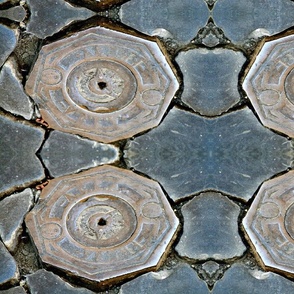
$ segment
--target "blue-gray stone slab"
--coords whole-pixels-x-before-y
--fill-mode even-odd
[[[80,172],[79,171],[100,165],[112,163],[119,159],[119,151],[115,146],[107,144],[100,143],[79,137],[79,136],[61,132],[59,131],[52,131],[41,150],[41,157],[45,165],[53,177],[57,177],[68,174]]]
[[[119,293],[122,294],[151,294],[177,294],[181,293],[190,294],[206,294],[210,293],[204,281],[199,278],[196,273],[189,265],[185,264],[179,264],[176,268],[169,270],[163,270],[159,272],[153,272],[145,274],[133,280],[122,285],[121,289]]]
[[[14,259],[1,241],[0,242],[0,286],[2,286],[15,283],[19,277],[19,273],[18,270],[17,265]]]
[[[182,52],[177,56],[176,61],[178,63],[183,75],[184,88],[181,99],[194,110],[205,116],[216,116],[226,111],[234,105],[241,99],[238,90],[238,79],[239,73],[243,65],[246,60],[242,53],[226,49],[216,49],[212,50],[202,49],[194,49],[192,50]]]
[[[163,34],[169,36],[169,34],[179,42],[183,43],[187,43],[195,37],[199,29],[205,25],[209,16],[209,11],[206,4],[203,0],[180,0],[182,1],[174,0],[137,0],[135,1],[129,1],[121,6],[120,15],[121,21],[125,24],[149,35],[154,35],[158,34],[160,29],[164,29]]]
[[[39,148],[44,138],[44,133],[43,129],[35,127],[24,121],[17,121],[11,118],[5,117],[0,115],[0,136],[1,140],[0,149],[0,195],[5,192],[8,193],[18,187],[23,187],[41,180],[45,177],[43,167],[41,163],[35,154]]]
[[[17,287],[11,288],[7,290],[4,290],[0,291],[0,294],[26,294],[26,292],[23,287],[19,286]]]
[[[294,283],[289,280],[278,275],[270,272],[263,272],[259,270],[251,270],[246,267],[242,264],[236,263],[238,264],[233,264],[231,268],[226,271],[222,279],[216,282],[212,292],[214,294],[234,294],[238,293],[247,294],[277,294],[294,293]]]
[[[224,196],[219,193],[211,192],[207,192],[195,197],[181,208],[184,219],[184,226],[183,233],[177,246],[176,249],[180,256],[198,260],[205,260],[209,259],[220,260],[228,259],[242,256],[246,249],[238,232],[238,218],[240,211],[239,206]]]
[[[31,294],[43,294],[47,293],[62,294],[95,294],[91,291],[83,288],[76,288],[64,281],[59,277],[51,272],[42,269],[26,277],[27,283],[29,289]]]
[[[17,6],[4,10],[0,10],[0,18],[5,18],[13,20],[17,22],[19,22],[23,21],[26,15],[26,13],[25,9],[21,6]]]
[[[260,1],[252,0],[241,1],[239,0],[221,0],[216,2],[213,11],[213,17],[215,22],[224,32],[227,37],[232,41],[237,43],[243,41],[249,37],[251,33],[258,29],[264,29],[265,34],[272,35],[280,32],[294,25],[294,2],[287,0],[258,0]]]
[[[23,221],[26,214],[34,204],[34,195],[31,189],[27,189],[21,192],[11,195],[0,201],[0,236],[3,242],[9,251],[12,252],[14,251],[18,243],[18,239],[23,230],[22,227]]]
[[[16,30],[11,29],[4,25],[0,24],[0,68],[14,49],[16,45],[18,37],[18,31]]]
[[[31,13],[30,19],[27,28],[27,32],[31,33],[35,35],[39,38],[43,39],[56,33],[66,26],[75,21],[80,20],[84,20],[91,17],[95,15],[95,13],[85,8],[78,8],[62,0],[48,0],[44,1],[36,0],[27,0]]]
[[[217,190],[247,200],[251,198],[258,187],[263,181],[284,170],[291,166],[292,156],[292,148],[289,140],[263,127],[248,108],[236,111],[217,118],[205,118],[174,107],[159,126],[147,133],[128,142],[124,152],[124,156],[128,166],[148,175],[159,182],[173,200],[178,200],[184,197],[207,190]]]
[[[32,119],[34,112],[34,105],[31,99],[25,94],[21,80],[22,78],[17,68],[17,64],[14,58],[9,58],[2,68],[0,75],[0,107],[16,115],[20,115],[26,119]]]

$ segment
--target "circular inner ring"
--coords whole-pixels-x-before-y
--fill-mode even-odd
[[[287,210],[285,216],[285,221],[284,219],[285,227],[286,229],[291,238],[294,240],[294,204],[292,204]]]
[[[101,248],[117,246],[127,241],[131,237],[135,230],[137,225],[137,221],[135,212],[131,206],[125,201],[117,197],[106,195],[100,195],[96,196],[92,196],[77,203],[76,203],[68,213],[66,223],[69,234],[75,241],[86,247],[92,247]]]
[[[66,90],[68,95],[73,102],[79,106],[93,112],[113,112],[121,109],[127,106],[134,99],[137,89],[137,83],[134,75],[128,68],[121,64],[113,61],[105,60],[95,60],[84,62],[78,65],[69,73],[66,84]]]
[[[286,95],[289,100],[293,105],[294,103],[294,67],[288,74],[285,80],[285,89]]]

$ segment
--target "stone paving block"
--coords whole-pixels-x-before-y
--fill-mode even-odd
[[[180,1],[176,0],[151,0],[147,1],[141,0],[129,1],[121,6],[120,15],[121,21],[125,24],[149,35],[158,35],[171,37],[182,43],[187,43],[195,37],[199,29],[205,25],[209,16],[209,11],[206,4],[203,0],[184,0]]]
[[[210,293],[204,281],[199,278],[196,273],[189,265],[182,263],[175,268],[168,270],[162,270],[158,272],[154,272],[148,273],[122,285],[121,289],[119,293],[122,294],[138,294],[136,293],[145,294],[176,294],[180,293],[191,294],[206,294]]]
[[[25,93],[22,84],[22,77],[18,70],[16,61],[14,58],[10,58],[4,65],[0,73],[0,86],[1,90],[0,95],[0,107],[16,115],[20,115],[26,119],[32,119],[34,112],[34,105],[29,97]]]
[[[44,46],[26,84],[26,91],[38,102],[42,117],[53,128],[63,131],[78,134],[99,141],[107,143],[126,138],[155,126],[160,122],[179,85],[177,80],[169,63],[156,42],[100,27],[96,27],[78,33],[72,37]]]
[[[64,281],[58,276],[48,271],[42,269],[26,277],[27,283],[29,289],[31,294],[43,294],[47,293],[62,294],[93,294],[95,293],[84,288],[77,288],[72,286],[68,283]]]
[[[18,35],[19,35],[18,31],[16,30],[11,29],[4,25],[0,24],[0,68],[14,49],[16,45],[18,39]]]
[[[0,236],[3,242],[9,251],[13,252],[18,244],[18,239],[23,230],[22,225],[24,221],[25,216],[34,203],[34,195],[31,189],[27,189],[21,192],[11,195],[0,201]]]
[[[243,220],[243,225],[252,246],[254,250],[261,259],[263,266],[270,270],[281,271],[294,275],[294,188],[293,180],[294,178],[294,170],[283,175],[267,181],[263,183],[248,212]]]
[[[288,135],[294,138],[294,120],[293,116],[294,110],[294,34],[273,40],[265,41],[262,47],[258,49],[255,53],[253,61],[250,66],[249,70],[243,83],[243,87],[255,109],[263,124],[268,127]]]
[[[24,8],[21,6],[16,6],[8,9],[2,10],[0,10],[0,18],[5,18],[19,22],[23,21],[26,16],[26,12]],[[0,3],[1,5],[1,1]]]
[[[238,217],[240,213],[240,209],[238,205],[219,193],[211,192],[207,192],[193,198],[193,199],[183,206],[182,211],[184,219],[184,230],[176,249],[180,256],[198,260],[205,260],[209,259],[220,260],[228,259],[240,256],[244,253],[246,249],[238,233]]]
[[[111,145],[99,143],[82,138],[78,136],[57,131],[51,132],[42,149],[40,155],[45,165],[53,177],[58,177],[64,175],[78,172],[84,169],[88,169],[100,165],[113,163],[119,159],[119,151],[117,147]]]
[[[263,181],[284,170],[291,166],[292,156],[291,144],[287,139],[272,132],[261,125],[250,110],[246,108],[214,119],[204,118],[188,112],[174,108],[169,113],[159,127],[129,142],[124,151],[124,157],[128,165],[160,182],[171,198],[175,200],[206,190],[218,190],[228,194],[248,200],[252,197],[257,188]]]
[[[183,75],[184,90],[181,97],[182,101],[183,101],[194,110],[205,116],[216,116],[226,111],[240,100],[240,96],[238,89],[238,75],[246,59],[241,52],[236,52],[232,50],[222,49],[206,50],[208,49],[194,49],[192,50],[182,52],[177,56],[176,61],[179,65]]]
[[[1,140],[0,149],[0,195],[5,192],[7,193],[17,187],[24,187],[28,185],[41,180],[45,177],[43,168],[41,163],[35,154],[40,147],[44,137],[44,131],[40,128],[34,127],[27,123],[13,120],[12,118],[5,117],[0,115],[0,136]]]
[[[249,37],[250,34],[256,30],[261,29],[268,35],[273,35],[282,31],[294,25],[294,18],[293,13],[294,9],[294,5],[293,1],[285,0],[261,0],[257,1],[253,0],[242,1],[236,0],[222,0],[215,3],[213,11],[213,18],[216,24],[224,31],[226,36],[234,43],[242,42]]]
[[[26,294],[26,292],[23,287],[19,286],[17,287],[15,287],[7,290],[3,290],[1,291],[0,289],[0,294]]]
[[[19,274],[18,270],[17,265],[14,259],[6,248],[0,240],[0,286],[2,286],[10,284],[14,284],[16,283],[18,278],[19,278]]]
[[[248,294],[277,294],[294,293],[294,285],[291,281],[276,274],[268,272],[264,272],[256,269],[251,271],[242,264],[236,263],[229,269],[227,271],[222,279],[216,282],[212,292],[214,294],[233,294],[237,293]]]
[[[27,3],[31,12],[30,20],[27,26],[27,32],[32,33],[39,38],[43,39],[56,33],[66,26],[75,21],[80,20],[84,20],[89,18],[95,15],[95,13],[85,8],[80,8],[73,6],[67,2],[63,0],[48,0],[44,1],[34,0],[27,0]]]
[[[66,176],[52,180],[43,190],[40,198],[40,202],[26,217],[26,224],[42,261],[46,264],[57,267],[76,278],[81,278],[91,284],[102,287],[117,280],[121,282],[124,277],[156,269],[160,261],[168,251],[169,246],[175,235],[178,225],[178,220],[175,215],[159,185],[155,182],[135,174],[129,171],[109,166],[102,166],[76,175]]]

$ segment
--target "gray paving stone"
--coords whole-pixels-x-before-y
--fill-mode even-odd
[[[0,10],[0,18],[7,18],[14,21],[19,22],[23,21],[26,15],[26,13],[25,9],[21,6],[16,6],[5,10]]]
[[[16,45],[18,37],[18,31],[16,30],[11,29],[4,25],[0,24],[0,68],[14,49]]]
[[[16,121],[11,118],[5,117],[0,115],[0,136],[1,140],[0,149],[0,195],[5,192],[8,193],[17,187],[24,187],[35,182],[39,181],[45,177],[42,165],[36,156],[35,153],[39,148],[43,140],[44,132],[41,128],[34,127],[24,121]]]
[[[251,270],[247,269],[244,265],[238,263],[233,265],[230,269],[228,269],[223,278],[216,283],[212,293],[215,294],[233,294],[237,293],[248,294],[277,294],[294,293],[294,283],[289,280],[278,275],[270,272],[264,272],[257,270]]]
[[[34,201],[34,195],[31,189],[27,189],[21,192],[11,195],[0,201],[0,236],[3,242],[10,252],[14,251],[18,243],[18,239],[23,230],[22,231],[22,226],[24,218],[26,214],[33,205]]]
[[[0,291],[0,294],[26,294],[26,292],[23,287],[19,286],[17,287],[16,287],[6,290]]]
[[[180,256],[198,260],[205,260],[210,259],[221,260],[228,259],[240,256],[244,253],[246,249],[238,233],[238,218],[240,211],[240,207],[219,193],[211,192],[207,192],[193,198],[193,199],[183,206],[182,211],[184,219],[184,230],[176,249]]]
[[[187,43],[196,36],[198,30],[206,24],[209,14],[207,6],[203,0],[184,0],[180,1],[176,0],[151,0],[147,1],[143,0],[139,0],[135,1],[131,1],[126,3],[121,6],[120,17],[123,23],[144,33],[151,35],[160,35],[163,37],[173,37],[178,41],[182,43]]]
[[[82,170],[101,165],[113,163],[119,159],[119,151],[114,145],[104,144],[82,138],[78,136],[53,130],[43,146],[41,153],[41,157],[44,163],[53,177],[58,177],[64,175],[78,172]]]
[[[272,35],[282,31],[294,25],[294,2],[287,0],[262,0],[258,1],[254,0],[241,1],[237,0],[222,0],[216,2],[213,12],[213,17],[215,22],[220,28],[224,30],[225,35],[233,42],[241,42],[248,38],[251,33],[258,29],[262,29],[265,34]]]
[[[94,292],[83,288],[76,288],[64,281],[59,277],[51,272],[42,269],[32,274],[27,276],[26,281],[27,279],[27,284],[31,294],[43,294],[47,293],[62,294],[78,294],[76,293],[85,294],[90,294]]]
[[[17,64],[14,58],[9,58],[7,62],[4,65],[0,73],[0,86],[1,90],[0,95],[0,107],[16,115],[20,115],[26,119],[32,119],[34,112],[34,105],[30,98],[25,94],[21,81],[22,78],[17,68]]]
[[[27,28],[27,32],[32,33],[38,37],[42,39],[52,35],[60,30],[74,21],[80,20],[84,20],[91,17],[95,15],[95,13],[85,8],[78,8],[62,0],[48,0],[44,1],[34,0],[27,0],[31,12],[31,16]],[[50,11],[50,13],[47,12]]]
[[[238,75],[246,59],[241,52],[236,52],[232,50],[222,49],[206,50],[208,49],[194,49],[185,52],[181,52],[176,59],[177,64],[178,63],[183,74],[184,84],[184,90],[182,94],[182,100],[194,110],[205,116],[216,116],[226,111],[240,100],[240,96],[238,90]]]
[[[263,181],[284,170],[291,165],[292,151],[289,140],[276,134],[262,126],[250,110],[246,108],[214,119],[204,118],[188,112],[174,108],[168,114],[160,126],[128,143],[125,149],[124,154],[128,166],[146,174],[160,182],[171,198],[177,200],[189,195],[199,192],[212,189],[221,191],[228,194],[248,200]]]
[[[10,254],[2,242],[0,240],[0,286],[11,284],[14,284],[17,280],[19,278],[19,274],[18,270],[17,265],[14,259]]]
[[[145,294],[176,294],[180,293],[191,294],[206,294],[210,293],[204,281],[199,278],[196,273],[189,265],[185,264],[180,264],[175,268],[171,270],[164,270],[157,272],[152,272],[141,276],[133,280],[122,285],[121,289],[119,293],[122,294],[138,294],[136,293]]]

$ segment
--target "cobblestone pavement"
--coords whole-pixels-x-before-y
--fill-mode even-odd
[[[294,106],[294,1],[288,0],[129,0],[0,0],[0,293],[10,294],[89,293],[194,293],[257,293],[294,293],[294,173],[293,169]]]

